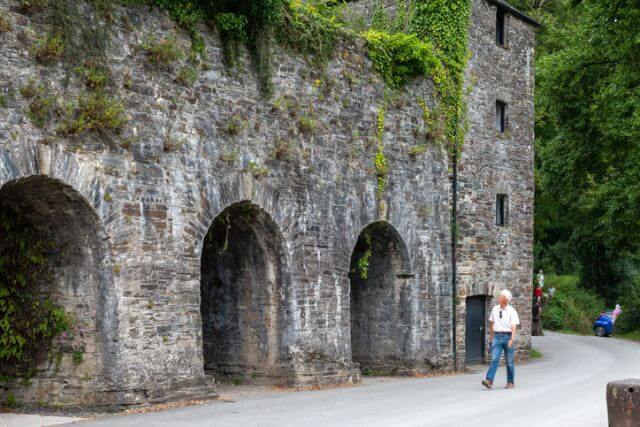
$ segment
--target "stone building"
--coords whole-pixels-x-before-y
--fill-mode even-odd
[[[0,390],[0,399],[10,392],[22,401],[73,404],[130,404],[205,393],[208,376],[300,387],[356,382],[362,372],[406,374],[447,372],[483,358],[484,330],[477,336],[469,333],[467,305],[483,320],[497,288],[510,287],[523,322],[518,348],[524,354],[530,346],[530,278],[532,273],[533,205],[533,56],[535,22],[500,0],[473,0],[469,40],[471,55],[466,73],[469,130],[460,157],[455,165],[445,147],[434,143],[421,153],[411,151],[424,128],[421,99],[433,108],[432,80],[418,77],[389,100],[360,40],[339,42],[338,53],[324,71],[276,47],[272,99],[262,96],[254,72],[230,73],[224,67],[218,36],[205,32],[207,65],[191,86],[176,82],[178,70],[151,68],[139,46],[151,37],[170,37],[187,52],[191,41],[160,9],[141,6],[117,9],[111,22],[114,39],[107,51],[110,85],[126,108],[127,122],[122,138],[98,133],[81,136],[60,136],[51,117],[37,127],[24,87],[32,85],[35,99],[82,99],[84,83],[61,65],[38,65],[29,50],[44,24],[19,10],[14,0],[0,0],[0,10],[11,25],[0,37],[0,209],[20,214],[33,230],[64,248],[53,262],[55,278],[51,292],[56,302],[74,315],[83,332],[56,346],[28,386],[7,382]],[[380,195],[373,162],[379,136],[388,161],[387,185]],[[496,39],[497,26],[504,29],[501,40]]]

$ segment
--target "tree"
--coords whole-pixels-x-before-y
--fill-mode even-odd
[[[629,274],[628,263],[640,249],[640,35],[640,0],[583,0],[570,3],[559,1],[551,12],[541,11],[548,25],[543,31],[537,69],[537,141],[538,189],[536,199],[537,248],[542,259],[555,244],[564,242],[578,263],[582,285],[595,290],[612,302],[617,296],[620,285]],[[541,9],[550,2],[521,1],[520,3],[539,3]]]

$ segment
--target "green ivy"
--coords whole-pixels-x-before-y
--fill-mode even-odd
[[[234,68],[238,66],[239,50],[241,43],[247,42],[247,20],[245,16],[232,13],[220,13],[215,16],[215,22],[219,30],[223,49],[223,56],[228,67]]]
[[[32,228],[17,215],[4,209],[0,214],[0,240],[3,244],[0,250],[0,375],[4,378],[30,377],[35,373],[35,369],[43,354],[47,352],[54,338],[70,328],[70,318],[62,308],[56,306],[46,294],[46,290],[53,280],[52,267],[49,261],[51,255],[55,253],[56,248],[53,244],[38,237]]]
[[[409,32],[426,41],[431,41],[443,54],[448,67],[454,67],[453,77],[461,81],[467,55],[467,43],[471,5],[469,0],[412,0],[412,10],[409,19]]]
[[[440,111],[444,117],[444,135],[449,142],[452,156],[459,151],[464,137],[465,125],[463,118],[465,111],[462,89],[464,71],[468,54],[467,48],[470,11],[470,0],[412,0],[408,19],[404,3],[394,20],[377,16],[373,26],[378,29],[365,32],[364,36],[368,43],[368,51],[374,67],[389,86],[398,88],[413,78],[422,75],[429,76],[434,80]],[[374,12],[378,15],[385,13],[383,8],[377,8]],[[397,32],[408,26],[408,34]]]
[[[465,106],[463,102],[463,76],[468,56],[468,33],[470,21],[471,5],[470,0],[412,0],[412,11],[409,21],[409,32],[416,35],[423,40],[430,40],[441,55],[446,71],[443,75],[439,91],[441,108],[446,118],[446,136],[450,144],[450,149],[452,156],[456,155],[461,148],[466,130],[464,120]]]
[[[385,155],[383,141],[385,121],[385,111],[384,107],[381,107],[377,116],[377,127],[376,131],[377,143],[377,148],[374,160],[374,166],[376,174],[377,184],[376,197],[378,204],[378,209],[380,214],[384,209],[382,207],[384,203],[383,196],[384,198],[384,193],[388,171],[388,161]]]
[[[317,64],[323,64],[333,56],[342,28],[336,15],[329,9],[321,9],[309,3],[293,2],[285,7],[283,19],[276,28],[276,39],[280,45],[293,52],[301,55]]]
[[[205,16],[204,1],[164,0],[152,0],[154,4],[167,11],[173,20],[187,31],[190,36],[192,45],[192,50],[203,57],[205,48],[203,36],[198,31],[197,24]]]
[[[412,34],[395,33],[391,34],[374,30],[369,30],[362,35],[368,43],[368,54],[376,70],[390,87],[399,88],[412,78],[423,75],[431,75],[442,69],[442,65],[434,52],[433,46],[428,42],[422,41]]]
[[[272,92],[272,43],[275,39],[286,48],[318,63],[322,63],[331,57],[335,48],[340,30],[337,20],[340,8],[327,6],[320,2],[309,3],[296,0],[196,0],[187,2],[179,0],[151,0],[154,4],[167,11],[172,18],[190,33],[195,51],[204,52],[203,38],[197,31],[197,23],[202,20],[209,22],[218,28],[223,46],[223,54],[227,65],[233,68],[238,67],[239,47],[242,43],[247,45],[263,92],[268,95]]]

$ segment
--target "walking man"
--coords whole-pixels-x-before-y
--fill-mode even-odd
[[[511,292],[505,289],[501,291],[499,298],[499,305],[494,306],[489,317],[489,341],[492,357],[490,366],[485,379],[481,383],[488,388],[492,388],[495,375],[500,363],[500,358],[503,351],[505,355],[507,374],[507,381],[506,388],[513,388],[515,384],[515,368],[514,361],[515,349],[514,342],[516,334],[516,327],[520,324],[517,312],[510,304],[512,297]]]

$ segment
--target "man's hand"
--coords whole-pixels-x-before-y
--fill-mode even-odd
[[[514,341],[512,337],[508,342],[508,348],[511,348],[513,344],[513,340]]]
[[[490,345],[491,345],[493,340],[493,336],[491,334],[488,339],[489,346]]]

